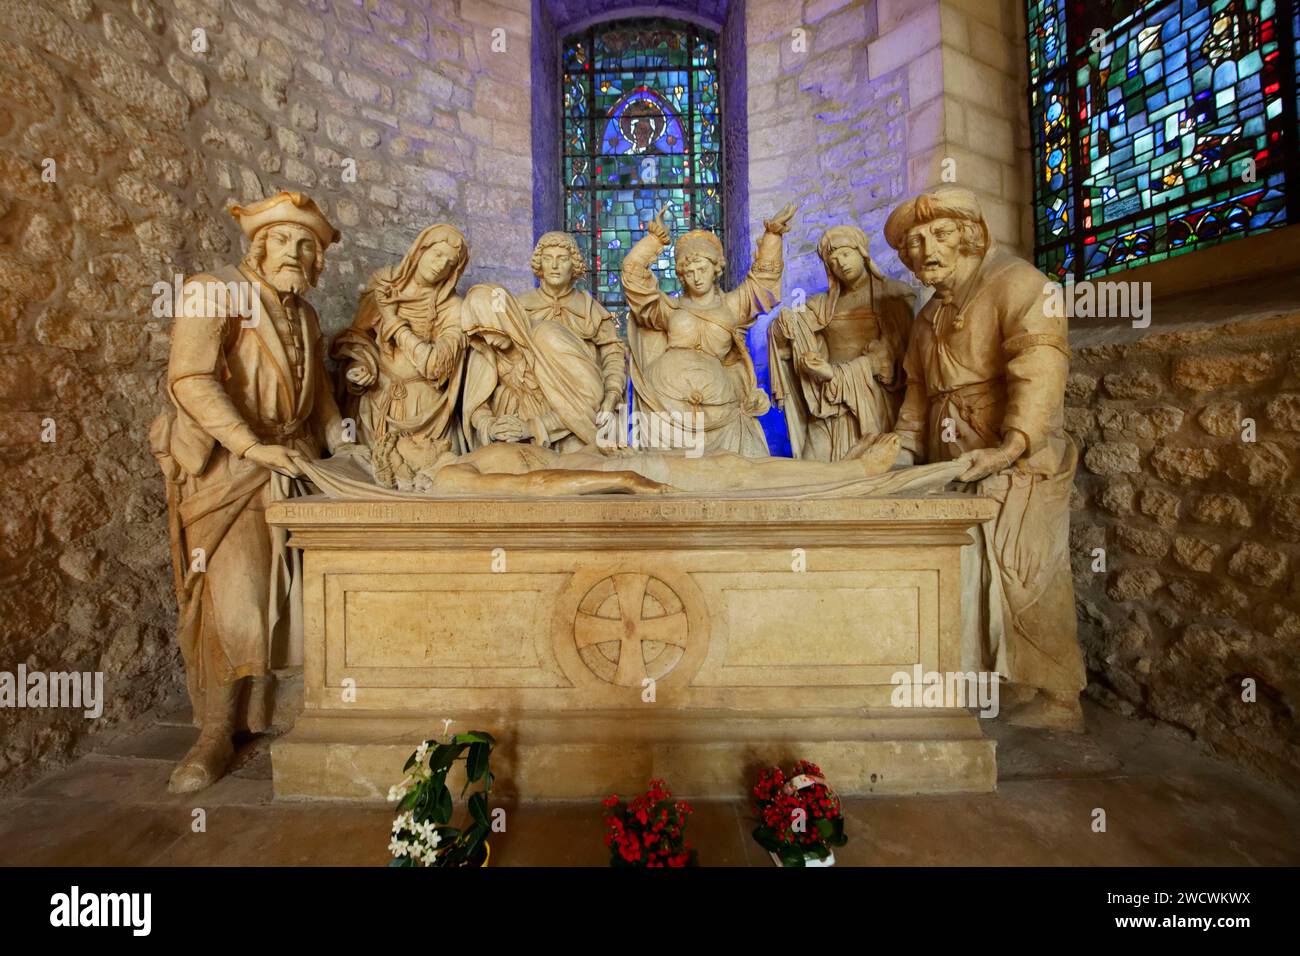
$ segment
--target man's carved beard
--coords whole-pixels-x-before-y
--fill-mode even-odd
[[[281,294],[291,294],[302,296],[307,290],[309,284],[306,275],[299,269],[295,267],[280,267],[271,275],[267,277],[274,288]]]

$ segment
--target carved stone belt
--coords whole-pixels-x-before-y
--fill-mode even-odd
[[[424,377],[419,375],[415,375],[392,380],[390,387],[390,400],[400,400],[405,398],[408,394],[406,385],[417,382],[425,381]]]
[[[303,424],[300,420],[287,423],[261,423],[253,427],[254,434],[261,440],[275,440],[282,441],[297,436]]]
[[[997,438],[980,413],[992,402],[975,405],[972,400],[982,396],[995,400],[1001,387],[998,382],[990,380],[972,383],[945,390],[937,390],[930,395],[931,400],[938,398],[945,400],[971,428],[978,435],[987,442]]]

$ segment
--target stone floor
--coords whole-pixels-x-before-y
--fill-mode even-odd
[[[1169,731],[1090,707],[1087,736],[1053,735],[998,728],[1000,777],[997,793],[973,795],[847,798],[848,845],[835,852],[840,865],[1271,865],[1300,863],[1300,796],[1263,785]],[[241,750],[234,773],[197,798],[168,795],[165,784],[173,761],[188,748],[195,732],[179,720],[169,720],[114,742],[0,804],[0,864],[15,865],[384,865],[391,809],[343,803],[276,803],[272,799],[267,740],[254,741]],[[507,804],[507,831],[492,840],[492,865],[600,866],[606,864],[599,802]],[[772,865],[749,835],[748,808],[740,801],[695,801],[689,831],[704,866]],[[1106,810],[1106,833],[1092,832],[1093,811]],[[207,830],[194,832],[195,808],[203,808]]]

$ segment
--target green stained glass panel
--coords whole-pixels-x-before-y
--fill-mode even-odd
[[[611,309],[624,307],[619,273],[625,253],[644,233],[644,224],[664,206],[674,236],[692,228],[708,228],[722,235],[721,108],[716,35],[694,25],[663,19],[634,19],[601,24],[565,39],[562,84],[565,119],[564,161],[566,226],[590,254],[592,292]],[[670,291],[679,291],[670,246],[656,266],[661,284]]]
[[[1287,224],[1287,208],[1300,209],[1300,184],[1287,178],[1297,153],[1295,33],[1300,29],[1300,13],[1272,0],[1028,0],[1027,9],[1030,109],[1035,195],[1035,234],[1039,266],[1056,275],[1072,270],[1079,279]]]

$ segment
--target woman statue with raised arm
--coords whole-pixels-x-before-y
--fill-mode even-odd
[[[718,285],[726,263],[721,243],[711,231],[691,230],[676,239],[675,266],[684,290],[680,296],[662,292],[650,268],[671,240],[661,210],[623,260],[622,282],[632,319],[628,329],[634,387],[640,413],[662,419],[651,433],[666,434],[688,430],[687,444],[699,445],[690,432],[703,429],[705,451],[729,451],[752,457],[768,455],[768,445],[758,420],[771,406],[766,394],[758,387],[752,359],[745,342],[745,332],[760,314],[773,308],[779,297],[779,285],[783,269],[782,240],[796,209],[789,203],[766,225],[749,272],[737,288],[724,292]]]

